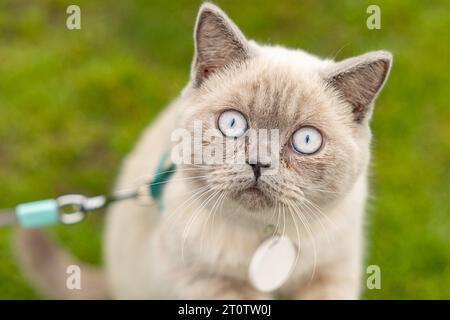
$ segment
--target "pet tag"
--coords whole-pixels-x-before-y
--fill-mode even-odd
[[[277,289],[283,285],[290,275],[293,269],[296,257],[296,249],[290,239],[285,236],[274,236],[261,243],[254,253],[249,266],[249,275],[250,281],[255,288],[263,292],[269,292]]]

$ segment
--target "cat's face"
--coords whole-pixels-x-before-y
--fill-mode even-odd
[[[375,53],[337,63],[318,59],[303,52],[276,47],[262,47],[247,41],[232,22],[216,7],[207,4],[200,11],[196,31],[196,56],[193,67],[191,84],[184,93],[186,109],[182,112],[181,123],[183,127],[193,132],[195,123],[201,123],[203,132],[200,143],[192,149],[192,160],[200,148],[224,149],[223,162],[211,164],[203,163],[189,166],[192,170],[186,170],[187,175],[199,177],[191,182],[196,186],[204,186],[219,194],[226,194],[228,201],[236,202],[249,210],[257,210],[276,207],[280,204],[306,209],[312,206],[322,206],[344,195],[367,166],[369,155],[370,132],[367,125],[373,100],[383,84],[389,69],[391,56],[386,53]],[[272,146],[270,134],[263,147],[268,149],[271,157],[252,161],[249,157],[251,146],[248,137],[250,131],[258,132],[277,128],[277,144]],[[226,142],[233,142],[235,147],[231,150],[226,148]],[[214,132],[213,137],[205,131]]]

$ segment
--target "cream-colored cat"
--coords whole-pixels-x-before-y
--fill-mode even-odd
[[[41,276],[41,283],[53,296],[94,298],[107,294],[112,298],[263,299],[278,297],[298,299],[357,299],[360,293],[362,260],[364,251],[363,232],[364,209],[367,196],[367,173],[370,156],[371,133],[368,124],[376,97],[386,80],[392,61],[391,53],[383,51],[372,52],[342,61],[322,60],[301,50],[293,50],[278,46],[264,46],[248,40],[220,9],[211,4],[202,4],[198,16],[195,31],[195,52],[190,81],[178,99],[167,108],[143,134],[133,152],[128,156],[117,185],[118,190],[136,186],[136,182],[153,172],[162,155],[172,146],[171,133],[179,127],[192,131],[194,121],[202,121],[205,130],[211,128],[218,130],[228,139],[238,139],[246,129],[279,129],[281,146],[276,151],[279,161],[276,175],[264,175],[264,170],[276,164],[270,163],[208,164],[180,165],[163,190],[163,211],[154,206],[143,206],[133,199],[112,205],[108,213],[105,238],[106,290],[99,275],[87,267],[83,269],[83,290],[70,292],[64,288],[65,267],[68,262],[50,249],[50,244],[36,232],[22,234],[22,244],[26,247],[40,245],[33,255],[22,254],[31,268]],[[255,250],[268,236],[268,226],[276,226],[275,232],[288,236],[298,249],[299,255],[295,270],[281,288],[271,293],[260,292],[250,284],[248,274],[249,263]],[[39,250],[52,254],[52,259],[37,264]],[[223,143],[203,137],[202,145]],[[239,150],[225,157],[236,157]]]

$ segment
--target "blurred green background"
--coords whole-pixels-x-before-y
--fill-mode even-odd
[[[15,1],[0,1],[0,207],[11,207],[20,202],[56,196],[65,193],[80,193],[93,195],[110,191],[123,158],[133,145],[139,133],[169,100],[175,97],[187,81],[193,48],[192,31],[199,1]],[[367,264],[380,265],[382,274],[382,290],[366,290],[364,299],[450,298],[450,109],[447,102],[450,89],[450,1],[327,1],[303,0],[299,1],[217,1],[249,37],[259,41],[301,48],[322,56],[340,59],[370,50],[383,49],[392,50],[395,60],[391,76],[378,101],[372,123],[374,133],[372,177],[373,195],[367,217]],[[49,228],[77,257],[90,262],[101,263],[102,215],[92,215],[85,222],[74,226]],[[11,227],[0,231],[0,298],[44,298],[31,289],[15,264]],[[82,29],[69,31],[65,26],[67,5],[74,3],[81,7]],[[367,30],[368,4],[377,4],[381,7],[382,30]]]

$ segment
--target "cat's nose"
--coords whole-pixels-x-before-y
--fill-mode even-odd
[[[270,164],[268,163],[262,163],[258,161],[256,164],[254,164],[247,162],[247,164],[249,164],[251,166],[254,173],[255,179],[258,180],[258,179],[261,175],[261,168],[269,168],[270,166]]]

